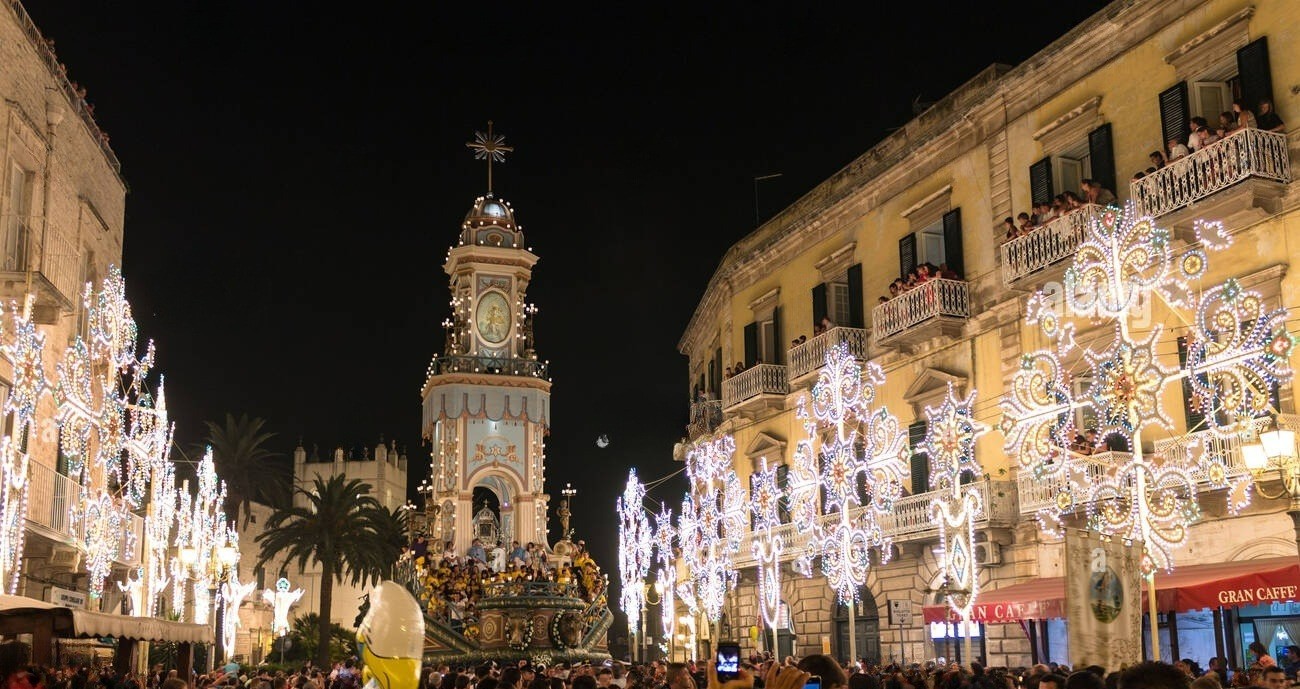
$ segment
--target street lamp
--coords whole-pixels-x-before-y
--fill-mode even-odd
[[[1300,460],[1297,456],[1296,432],[1275,426],[1274,430],[1258,433],[1259,442],[1243,445],[1241,450],[1243,463],[1251,473],[1258,491],[1264,498],[1272,500],[1287,497],[1291,500],[1288,512],[1297,531],[1297,543],[1300,544]],[[1280,475],[1283,489],[1272,495],[1263,489],[1264,482],[1273,478],[1272,474],[1275,469]]]
[[[214,642],[209,656],[215,669],[217,655],[221,652],[222,643],[218,637],[223,629],[224,617],[224,608],[217,599],[217,593],[221,584],[226,583],[230,572],[240,559],[239,549],[227,542],[220,545],[213,544],[208,560],[209,566],[208,586],[209,600],[215,609],[214,622]],[[186,569],[194,568],[199,562],[199,549],[192,546],[184,546],[178,549],[179,559]]]

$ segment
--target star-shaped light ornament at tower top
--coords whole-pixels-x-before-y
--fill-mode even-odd
[[[514,151],[513,147],[504,145],[505,136],[493,133],[493,122],[489,119],[487,133],[475,131],[475,140],[465,145],[475,152],[475,159],[487,161],[488,190],[489,196],[492,192],[492,162],[504,162],[506,153]]]
[[[967,621],[978,592],[977,560],[974,556],[974,522],[984,508],[983,501],[974,481],[983,477],[984,472],[975,455],[976,440],[989,428],[973,418],[973,407],[976,394],[973,390],[965,399],[958,399],[950,383],[947,396],[939,407],[926,407],[927,433],[919,449],[928,456],[931,468],[930,488],[936,494],[931,503],[933,519],[939,525],[941,565],[944,578],[943,594],[949,607]],[[963,477],[970,477],[970,482],[963,482]]]

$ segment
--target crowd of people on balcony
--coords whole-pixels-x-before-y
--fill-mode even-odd
[[[1000,231],[1003,243],[1025,236],[1076,210],[1091,204],[1102,205],[1113,205],[1118,202],[1114,191],[1106,188],[1100,183],[1091,179],[1085,179],[1080,182],[1081,189],[1079,193],[1067,191],[1057,195],[1049,202],[1043,201],[1034,204],[1033,213],[1021,212],[1015,218],[1006,217],[1002,222]]]
[[[404,546],[398,565],[415,585],[418,597],[430,616],[445,621],[453,628],[472,638],[478,633],[477,604],[492,586],[509,582],[554,582],[590,604],[605,594],[605,577],[586,549],[584,541],[578,540],[571,563],[566,561],[552,562],[545,547],[540,544],[512,542],[509,548],[499,541],[489,549],[477,537],[462,557],[456,552],[452,541],[447,541],[441,554],[430,551],[425,535],[419,534],[410,545]]]
[[[1220,113],[1217,125],[1212,127],[1206,118],[1198,116],[1191,118],[1190,132],[1186,142],[1176,139],[1167,140],[1165,151],[1152,151],[1149,155],[1151,166],[1134,174],[1132,180],[1136,181],[1198,151],[1207,149],[1236,132],[1245,129],[1257,129],[1284,134],[1286,130],[1284,122],[1275,111],[1271,99],[1259,100],[1258,112],[1254,111],[1240,98],[1233,102],[1231,109]]]
[[[889,286],[889,296],[881,296],[878,300],[878,304],[885,304],[902,295],[936,279],[957,280],[963,279],[959,274],[952,270],[944,263],[936,266],[928,261],[917,265],[907,276],[895,279]]]

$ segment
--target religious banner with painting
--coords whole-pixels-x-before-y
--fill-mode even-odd
[[[1094,533],[1068,530],[1065,539],[1066,609],[1070,664],[1076,667],[1096,664],[1107,668],[1121,668],[1141,661],[1142,613],[1141,547]]]

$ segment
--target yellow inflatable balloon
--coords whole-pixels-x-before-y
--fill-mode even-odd
[[[370,594],[370,607],[357,632],[362,664],[362,679],[365,689],[416,689],[419,679],[424,640],[424,616],[416,599],[399,583],[384,580]]]

